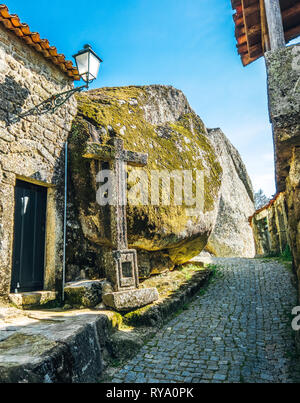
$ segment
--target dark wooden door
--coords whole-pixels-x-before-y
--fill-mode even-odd
[[[31,184],[23,181],[17,180],[15,191],[15,213],[13,259],[11,290],[13,292],[17,289],[21,292],[43,290],[44,278],[45,239],[46,217],[47,189],[43,187]]]

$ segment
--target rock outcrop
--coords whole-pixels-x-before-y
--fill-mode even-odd
[[[226,137],[220,129],[208,130],[210,140],[214,147],[223,170],[219,209],[216,225],[213,232],[208,241],[206,250],[218,257],[247,257],[251,258],[255,256],[255,248],[252,230],[249,224],[248,218],[255,212],[252,184],[247,172],[244,164],[239,153]]]
[[[214,226],[218,210],[219,192],[221,183],[222,169],[211,144],[204,124],[191,108],[182,92],[172,87],[158,86],[106,88],[90,91],[78,97],[79,111],[69,140],[72,190],[72,199],[76,206],[83,237],[75,235],[73,230],[70,231],[72,250],[86,250],[84,238],[95,248],[111,247],[108,207],[100,207],[96,201],[97,184],[95,179],[99,169],[98,162],[82,158],[87,142],[99,141],[104,146],[114,135],[123,139],[125,148],[131,151],[146,152],[150,155],[148,164],[143,170],[147,175],[150,183],[151,172],[159,170],[176,171],[189,170],[193,172],[202,170],[205,174],[204,183],[203,208],[194,215],[188,215],[188,205],[174,205],[174,190],[171,191],[170,205],[154,205],[150,204],[137,206],[127,205],[128,236],[129,246],[139,250],[139,265],[141,276],[147,276],[151,273],[156,273],[187,261],[198,254],[205,246]],[[160,190],[165,190],[166,182],[160,184]],[[73,263],[71,258],[68,263]]]
[[[149,186],[149,205],[127,205],[128,238],[129,247],[137,249],[140,276],[145,277],[169,269],[173,269],[175,265],[184,263],[200,253],[208,243],[209,250],[218,256],[254,256],[254,246],[252,232],[247,219],[254,211],[252,186],[244,165],[238,153],[219,129],[208,132],[202,121],[190,107],[186,98],[182,92],[172,87],[154,85],[141,87],[106,88],[90,91],[77,97],[79,109],[69,140],[71,185],[69,198],[76,208],[69,208],[69,230],[68,237],[69,251],[67,281],[76,275],[76,263],[80,262],[87,278],[95,278],[103,276],[101,257],[103,251],[112,246],[110,237],[109,206],[101,207],[97,204],[96,195],[99,186],[96,182],[97,173],[105,164],[82,158],[87,144],[97,142],[106,146],[114,136],[122,138],[125,149],[132,151],[147,152],[149,156],[148,165],[141,170],[147,174]],[[203,209],[198,209],[195,215],[188,215],[189,208],[184,201],[182,205],[174,204],[174,185],[171,179],[170,205],[152,205],[150,199],[151,193],[150,184],[152,171],[164,171],[172,172],[187,170],[194,172],[193,192],[195,196],[195,171],[204,171]],[[169,184],[166,180],[160,184],[160,192],[164,191]],[[128,181],[128,191],[136,183]],[[128,173],[134,172],[128,166]]]

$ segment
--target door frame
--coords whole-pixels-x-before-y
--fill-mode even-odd
[[[55,185],[19,175],[15,175],[15,180],[14,187],[15,189],[17,180],[29,183],[46,188],[47,190],[46,212],[45,227],[45,240],[44,267],[44,272],[43,289],[38,291],[45,291],[43,290],[51,291],[55,291],[55,278],[56,246],[57,240],[55,234],[54,236],[57,223],[56,222],[56,189]],[[14,239],[12,239],[11,252],[11,276],[10,285],[12,280],[13,264],[13,251]],[[15,202],[14,200],[13,221],[13,226],[15,226]]]

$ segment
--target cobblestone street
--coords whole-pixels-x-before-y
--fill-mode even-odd
[[[115,373],[112,382],[123,383],[138,383],[191,382],[195,383],[214,382],[299,382],[296,369],[295,348],[291,326],[291,310],[297,303],[296,290],[292,282],[292,275],[283,265],[271,260],[247,259],[216,259],[221,266],[204,295],[198,295],[188,308],[165,325],[150,342],[145,345],[133,359]]]

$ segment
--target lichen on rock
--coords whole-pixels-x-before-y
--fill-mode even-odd
[[[186,205],[174,206],[174,191],[171,191],[170,205],[127,205],[128,245],[139,250],[144,261],[148,259],[144,275],[148,276],[152,272],[158,272],[189,260],[203,249],[214,226],[216,218],[222,174],[222,169],[208,137],[207,131],[202,121],[191,108],[182,92],[172,87],[164,86],[151,86],[133,87],[105,88],[90,91],[78,96],[78,114],[73,124],[72,132],[69,139],[72,187],[82,231],[85,238],[93,244],[103,247],[111,247],[109,211],[107,207],[100,207],[96,201],[97,184],[96,175],[101,166],[98,161],[84,159],[82,156],[87,142],[99,141],[103,145],[107,145],[113,135],[123,139],[125,149],[140,152],[147,152],[149,156],[148,165],[143,169],[151,183],[151,172],[155,170],[181,171],[187,170],[204,172],[204,209],[194,216],[188,216]],[[158,256],[164,256],[164,267],[158,264]],[[192,190],[195,191],[195,176]],[[128,167],[129,174],[133,168]],[[133,184],[128,183],[129,190]],[[161,182],[160,191],[164,187]]]
[[[219,158],[223,171],[222,183],[220,193],[220,197],[219,210],[215,228],[208,241],[206,248],[213,255],[219,257],[244,257],[253,258],[255,255],[255,247],[253,233],[248,220],[255,210],[252,184],[244,164],[239,153],[226,137],[221,129],[212,129],[208,131],[212,143]]]

